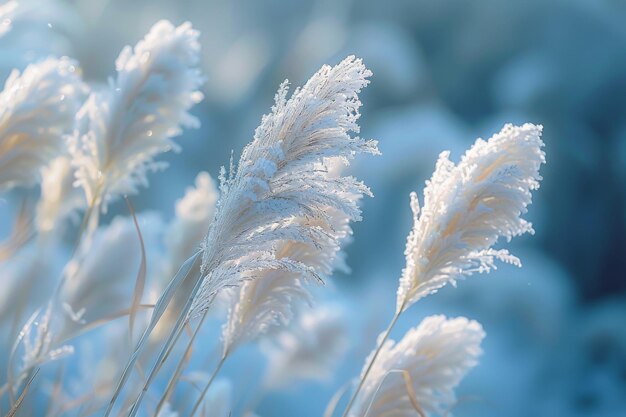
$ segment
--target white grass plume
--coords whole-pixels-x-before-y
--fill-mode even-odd
[[[40,169],[54,158],[62,153],[65,148],[63,135],[70,132],[73,126],[74,116],[80,105],[84,87],[81,82],[76,63],[68,58],[55,59],[50,58],[38,63],[29,65],[21,74],[15,69],[6,81],[4,89],[0,94],[0,189],[7,189],[16,186],[33,186],[40,180]]]
[[[11,30],[12,26],[12,20],[19,5],[17,1],[12,0],[0,5],[0,37],[4,36],[7,33]]]
[[[347,162],[359,153],[377,154],[376,142],[363,140],[349,133],[358,131],[359,91],[368,83],[367,78],[370,74],[359,59],[349,57],[334,67],[324,66],[301,89],[296,89],[291,98],[287,99],[287,82],[283,83],[277,93],[272,113],[264,116],[252,142],[244,148],[236,172],[231,172],[227,179],[223,169],[220,197],[214,221],[209,228],[203,254],[202,273],[204,277],[191,309],[192,315],[196,315],[209,307],[216,293],[221,289],[241,285],[244,281],[259,277],[268,271],[278,271],[299,276],[302,280],[319,279],[339,249],[339,240],[344,232],[334,232],[328,210],[338,210],[349,220],[360,220],[358,196],[370,193],[366,186],[352,177],[332,175],[328,167],[336,160]],[[299,242],[313,248],[321,248],[320,257],[312,262],[278,253],[284,242]]]
[[[322,306],[306,312],[300,316],[298,321],[289,328],[283,330],[270,340],[263,347],[263,351],[268,358],[267,372],[264,383],[265,387],[274,389],[287,387],[295,381],[304,380],[326,381],[331,377],[339,361],[346,352],[349,344],[348,335],[348,327],[342,309],[336,306]]]
[[[448,320],[443,316],[431,316],[426,318],[416,327],[408,331],[400,342],[396,343],[390,340],[386,341],[363,386],[361,393],[351,412],[349,417],[403,417],[445,415],[456,401],[454,390],[466,373],[477,364],[478,357],[482,352],[480,346],[485,334],[480,324],[462,317]]]
[[[273,270],[259,271],[256,279],[244,282],[241,287],[233,291],[232,303],[222,334],[224,352],[231,351],[238,345],[253,341],[277,328],[288,325],[296,314],[296,310],[303,304],[312,305],[311,296],[307,288],[307,283],[298,272],[277,269]],[[313,267],[325,275],[329,275],[336,263],[344,261],[336,256],[341,253],[337,251],[334,242],[330,247],[322,245],[312,246],[308,243],[295,241],[280,242],[275,248],[278,259],[289,258]],[[317,227],[327,227],[326,233],[337,235],[339,243],[350,234],[349,220],[343,213],[328,207],[326,211],[331,224],[318,223]],[[304,223],[307,219],[300,219]]]
[[[448,159],[449,152],[442,152],[432,177],[426,184],[424,192],[424,205],[420,212],[416,193],[411,193],[411,206],[414,217],[413,229],[408,237],[405,253],[406,261],[397,294],[397,312],[403,311],[419,299],[458,279],[476,272],[489,272],[498,260],[520,266],[520,261],[506,250],[496,250],[492,248],[501,236],[509,240],[515,236],[533,231],[531,224],[521,218],[531,201],[531,191],[539,187],[539,168],[546,161],[541,138],[542,127],[530,123],[517,127],[507,123],[502,130],[487,141],[480,139],[468,150],[457,166]]]
[[[199,121],[187,111],[203,97],[198,88],[203,80],[198,68],[200,46],[198,42],[199,33],[187,22],[175,28],[169,21],[159,21],[133,49],[129,45],[123,49],[116,62],[117,77],[110,80],[108,88],[91,94],[77,116],[77,128],[70,140],[70,149],[76,169],[77,181],[85,191],[87,200],[105,208],[107,202],[119,195],[136,193],[139,186],[147,186],[147,172],[165,167],[163,163],[154,162],[153,158],[160,153],[179,147],[171,138],[181,134],[181,127],[199,127]]]
[[[207,172],[200,172],[196,177],[194,187],[188,187],[183,198],[177,201],[175,207],[175,217],[165,230],[165,244],[167,251],[167,259],[165,267],[165,276],[168,280],[174,275],[179,267],[200,247],[207,230],[215,214],[215,207],[219,194],[212,178]]]

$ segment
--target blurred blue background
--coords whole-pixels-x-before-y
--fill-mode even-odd
[[[352,274],[337,274],[333,288],[323,289],[344,304],[354,328],[351,351],[333,379],[324,383],[305,383],[266,397],[257,408],[260,416],[319,416],[335,390],[358,372],[377,335],[393,314],[397,281],[404,263],[404,243],[411,224],[408,196],[413,189],[420,193],[440,151],[450,149],[455,161],[477,136],[487,138],[507,122],[544,124],[547,162],[542,171],[544,179],[528,215],[538,233],[514,241],[511,249],[525,263],[521,271],[507,265],[487,277],[474,277],[425,300],[404,317],[395,337],[429,314],[465,315],[480,321],[488,332],[481,363],[462,384],[454,414],[461,416],[626,416],[626,60],[626,2],[618,0],[399,0],[377,1],[181,0],[89,0],[65,2],[38,0],[13,31],[0,41],[0,68],[3,75],[47,54],[64,54],[77,58],[89,83],[103,83],[114,71],[114,60],[123,46],[137,42],[157,19],[166,18],[178,24],[189,19],[201,33],[206,99],[194,109],[203,126],[180,137],[183,152],[164,156],[171,168],[151,177],[151,187],[132,199],[138,211],[157,210],[167,219],[173,215],[174,202],[202,169],[216,177],[219,169],[251,139],[263,113],[268,112],[279,83],[285,78],[299,86],[324,63],[334,64],[350,53],[361,57],[374,74],[362,97],[362,136],[379,140],[382,157],[359,160],[352,171],[371,186],[376,198],[364,201],[364,221],[355,225],[354,242],[347,249]],[[111,213],[127,213],[121,203]],[[242,373],[234,367],[227,371],[234,376]]]

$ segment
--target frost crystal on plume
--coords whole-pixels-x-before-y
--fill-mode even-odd
[[[77,128],[70,141],[70,150],[76,170],[77,182],[83,187],[88,201],[97,205],[105,203],[118,195],[136,193],[138,186],[147,185],[147,173],[165,166],[153,161],[153,156],[178,147],[171,138],[180,134],[183,127],[197,127],[200,122],[187,111],[203,97],[198,89],[203,79],[198,68],[199,54],[198,32],[187,23],[175,28],[169,21],[160,21],[155,24],[145,38],[133,48],[126,46],[116,61],[117,77],[109,81],[108,88],[91,94],[77,116]]]

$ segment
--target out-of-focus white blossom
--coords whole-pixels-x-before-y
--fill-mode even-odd
[[[12,19],[18,7],[18,1],[9,1],[2,5],[0,5],[0,37],[1,37],[11,30],[12,24]]]
[[[175,211],[175,217],[168,227],[165,233],[165,242],[167,253],[166,277],[170,279],[177,270],[189,256],[193,255],[195,249],[199,249],[203,239],[215,213],[215,206],[218,196],[218,192],[213,180],[207,172],[200,172],[196,178],[194,187],[188,187],[183,198],[176,202]]]
[[[399,343],[389,340],[383,345],[378,358],[375,362],[351,411],[350,417],[406,417],[439,415],[446,415],[456,400],[454,390],[466,373],[477,364],[477,358],[482,352],[480,345],[485,334],[480,324],[462,317],[448,320],[443,316],[429,316],[416,327],[408,331]],[[371,361],[368,357],[366,364]]]
[[[42,169],[42,173],[41,196],[37,205],[37,215],[36,217],[37,227],[40,232],[49,232],[53,230],[65,220],[69,217],[77,219],[77,211],[84,209],[87,205],[84,193],[78,188],[74,186],[74,170],[72,166],[70,158],[66,156],[60,156],[52,161],[48,166]]]
[[[280,332],[264,346],[264,352],[268,358],[267,374],[265,381],[265,385],[270,388],[278,388],[285,387],[296,380],[326,380],[332,376],[335,367],[348,348],[348,326],[340,308],[327,306],[304,313],[293,326]]]
[[[39,181],[41,168],[54,158],[62,153],[66,146],[62,136],[72,130],[75,113],[80,105],[83,89],[76,63],[68,58],[55,59],[51,58],[29,66],[21,73],[15,69],[6,81],[4,89],[0,94],[0,189],[18,186],[32,186]]]
[[[244,281],[261,277],[269,271],[277,271],[299,277],[303,280],[318,279],[330,269],[339,249],[339,241],[345,237],[345,229],[332,229],[332,211],[339,211],[346,220],[360,220],[358,201],[363,194],[371,194],[364,184],[349,176],[334,175],[329,168],[338,160],[346,163],[358,153],[378,154],[375,141],[366,141],[349,133],[359,131],[358,123],[360,102],[357,95],[368,82],[367,77],[371,75],[359,59],[349,57],[334,67],[325,66],[287,100],[288,83],[284,82],[277,93],[272,113],[264,116],[252,142],[243,151],[236,172],[232,166],[229,176],[222,170],[221,192],[215,219],[209,228],[203,254],[202,273],[204,278],[191,308],[192,314],[197,314],[209,307],[216,293],[223,288],[240,286]],[[311,249],[311,258],[295,256],[284,250],[286,242],[295,242]]]
[[[520,266],[520,261],[506,250],[496,250],[492,248],[500,237],[511,238],[528,232],[533,233],[532,224],[521,218],[531,201],[531,191],[539,187],[539,168],[545,161],[541,136],[542,127],[530,124],[517,127],[507,123],[502,130],[487,141],[480,139],[468,150],[457,166],[448,159],[449,152],[441,153],[435,170],[424,191],[424,204],[421,213],[416,193],[411,193],[411,206],[414,218],[413,229],[408,237],[405,253],[406,263],[397,293],[397,312],[403,311],[419,299],[436,291],[449,282],[454,284],[455,280],[476,272],[488,272],[495,267],[496,259]]]
[[[152,161],[157,154],[179,148],[172,138],[182,133],[182,127],[198,127],[200,122],[187,111],[203,98],[198,89],[203,79],[198,68],[200,46],[198,42],[199,33],[187,22],[175,28],[169,21],[159,21],[133,49],[129,45],[123,49],[116,62],[117,77],[110,80],[108,88],[91,94],[77,116],[77,128],[70,140],[70,150],[76,170],[77,181],[85,191],[87,201],[106,207],[106,202],[119,195],[136,193],[139,186],[147,186],[147,172],[163,168],[165,164]]]
[[[233,408],[232,397],[232,393],[233,389],[232,384],[228,379],[219,379],[214,382],[208,391],[206,396],[201,406],[200,410],[206,410],[206,414],[201,412],[197,415],[210,415],[212,417],[231,417]]]
[[[67,280],[64,284],[60,298],[63,303],[67,303],[76,312],[87,309],[80,317],[89,323],[111,315],[129,307],[141,258],[141,248],[133,219],[125,217],[116,217],[109,225],[100,227],[95,233],[89,247],[82,247],[75,258],[66,269]],[[155,247],[161,236],[162,223],[156,215],[140,215],[137,220],[141,229],[146,251],[149,271],[155,260]],[[69,327],[74,327],[73,323],[67,323]],[[71,322],[76,321],[68,316]]]

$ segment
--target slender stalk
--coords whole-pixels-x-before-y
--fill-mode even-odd
[[[200,257],[201,252],[198,252],[188,259],[181,267],[161,296],[155,305],[155,308],[148,327],[137,344],[120,377],[118,383],[105,412],[104,417],[109,417],[116,402],[129,378],[141,351],[147,342],[149,337],[159,321],[177,289],[192,273],[198,272],[195,268]],[[172,330],[166,344],[161,351],[159,358],[153,369],[154,372],[163,354],[166,357],[170,349],[169,344],[172,339],[177,339],[177,330],[182,329],[188,312],[196,292],[200,286],[202,280],[198,280],[191,295],[187,301]]]
[[[341,417],[347,417],[349,412],[362,388],[366,379],[370,372],[384,344],[388,338],[391,332],[402,312],[403,312],[406,300],[394,315],[384,334],[382,339],[379,341],[375,351],[368,364],[365,371],[361,377],[358,385],[351,397],[345,410]]]
[[[158,373],[168,358],[183,332],[186,321],[183,321],[182,324],[174,328],[169,338],[161,351],[159,356],[149,375],[147,380],[134,403],[129,414],[129,417],[134,417],[137,413],[140,405],[148,389],[158,374]]]
[[[189,417],[194,417],[204,398],[209,388],[219,372],[228,356],[228,352],[225,352],[222,356],[216,368],[201,393],[194,405],[193,409],[189,415]]]
[[[205,320],[208,315],[208,309],[202,316],[192,336],[189,341],[186,349],[179,362],[175,371],[172,375],[169,381],[165,391],[158,404],[154,415],[158,415],[161,409],[165,403],[170,397],[183,370],[185,363],[185,359],[189,357],[196,337]]]

